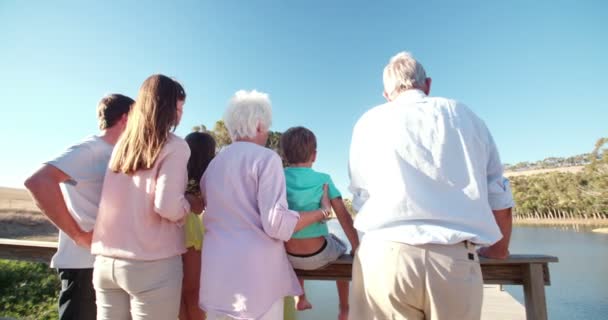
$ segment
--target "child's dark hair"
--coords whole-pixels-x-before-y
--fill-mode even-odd
[[[305,162],[310,161],[313,155],[316,151],[317,144],[316,142],[316,138],[313,132],[304,127],[294,127],[290,128],[282,134],[280,142],[280,148],[285,159],[290,164],[304,163]]]
[[[196,188],[198,191],[198,187],[203,174],[211,161],[215,155],[216,143],[213,137],[209,133],[199,132],[193,132],[184,137],[190,148],[191,155],[187,164],[188,181],[195,181]]]

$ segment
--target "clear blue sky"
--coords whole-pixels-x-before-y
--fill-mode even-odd
[[[422,63],[433,80],[432,95],[454,98],[466,103],[487,123],[499,146],[503,162],[512,163],[554,156],[567,156],[590,151],[597,138],[608,135],[608,58],[608,1],[442,1],[245,1],[175,1],[152,4],[146,1],[28,1],[0,0],[0,151],[0,186],[20,186],[27,175],[71,144],[96,131],[95,106],[105,93],[119,92],[135,97],[143,79],[156,72],[175,77],[183,83],[188,94],[184,118],[176,133],[184,136],[197,124],[212,126],[222,115],[229,97],[238,89],[256,89],[270,93],[273,104],[273,130],[283,131],[291,126],[304,125],[316,133],[319,141],[317,170],[329,172],[347,197],[347,158],[352,126],[365,110],[383,102],[381,70],[392,55],[403,50],[411,51]]]

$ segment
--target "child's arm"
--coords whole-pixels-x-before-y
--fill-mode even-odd
[[[185,196],[186,199],[189,203],[191,207],[191,212],[192,212],[196,214],[201,214],[204,208],[204,205],[202,197],[194,195],[195,194],[186,193]]]
[[[331,205],[339,221],[341,226],[345,233],[351,245],[352,249],[351,254],[355,252],[359,245],[359,239],[358,234],[353,225],[353,220],[347,210],[341,197],[337,197],[331,200]]]

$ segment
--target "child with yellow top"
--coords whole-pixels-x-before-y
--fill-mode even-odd
[[[202,222],[201,216],[194,213],[190,213],[186,216],[184,226],[186,253],[182,254],[183,266],[183,275],[181,303],[179,317],[180,320],[200,320],[205,318],[205,313],[198,307],[201,264],[201,251],[204,232],[204,226]],[[184,137],[190,148],[191,155],[187,165],[188,179],[187,193],[195,195],[200,197],[200,181],[203,174],[209,164],[215,155],[216,144],[213,138],[210,134],[201,132],[193,132]]]

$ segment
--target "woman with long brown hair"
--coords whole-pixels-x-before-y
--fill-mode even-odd
[[[202,201],[191,195],[185,195],[187,180],[186,168],[190,153],[187,143],[172,132],[181,120],[186,95],[181,85],[165,75],[153,75],[146,79],[141,87],[135,104],[130,114],[126,129],[116,146],[105,178],[97,221],[93,233],[92,253],[97,255],[94,268],[93,281],[97,297],[98,319],[176,319],[179,311],[182,276],[182,263],[181,256],[185,251],[182,224],[185,215],[191,211],[198,212],[202,211]]]

